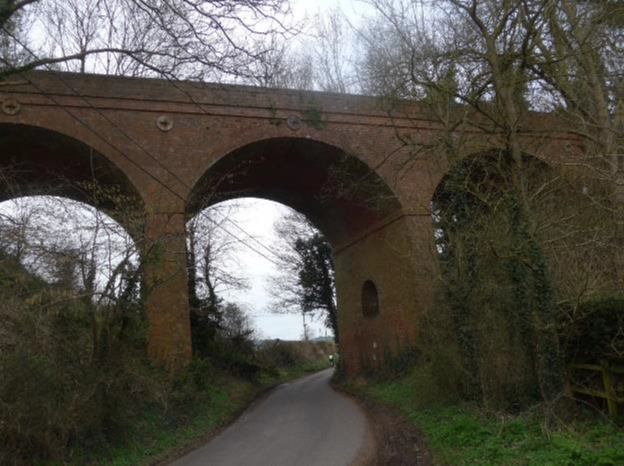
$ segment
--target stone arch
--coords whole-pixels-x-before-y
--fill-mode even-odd
[[[126,173],[115,164],[111,159],[84,142],[66,134],[37,126],[9,123],[0,123],[0,151],[3,155],[0,161],[0,201],[18,197],[41,195],[51,195],[69,198],[95,207],[105,212],[121,224],[133,237],[140,233],[141,225],[131,225],[118,214],[122,207],[134,209],[138,218],[145,208],[143,198]]]
[[[381,362],[384,353],[389,354],[414,336],[413,301],[408,283],[412,277],[412,261],[400,254],[396,244],[406,247],[409,235],[408,226],[400,221],[403,212],[402,203],[385,181],[361,159],[338,146],[308,138],[294,137],[274,137],[260,139],[237,147],[229,152],[221,154],[198,179],[190,193],[186,215],[190,218],[201,209],[225,200],[243,197],[258,197],[282,203],[306,215],[327,237],[334,250],[341,345],[347,372],[353,373],[361,369],[361,360],[376,364]],[[378,319],[365,319],[361,311],[361,286],[367,280],[373,280],[385,300],[387,311]],[[344,189],[335,190],[336,185]]]
[[[513,162],[509,157],[504,155],[504,148],[494,148],[489,150],[470,153],[451,163],[446,163],[444,169],[439,172],[429,194],[432,213],[434,215],[436,199],[448,184],[451,178],[461,172],[463,177],[470,177],[474,180],[498,179],[500,187],[509,182],[510,168]],[[543,183],[547,176],[552,179],[560,177],[560,185],[566,185],[566,189],[571,189],[574,174],[560,166],[550,157],[543,153],[535,152],[523,152],[523,165],[527,171],[528,189],[535,189],[536,184]]]
[[[359,152],[347,135],[336,131],[318,131],[304,125],[304,126],[295,132],[287,127],[285,123],[280,122],[280,124],[260,125],[246,128],[234,137],[222,138],[210,151],[211,159],[210,163],[205,170],[208,170],[222,159],[235,152],[247,146],[263,141],[267,141],[276,139],[307,140],[327,145],[335,148],[347,154],[355,154]],[[198,172],[193,183],[194,186],[206,172]]]
[[[432,203],[435,197],[453,173],[459,169],[483,179],[487,177],[498,177],[502,182],[504,177],[509,176],[509,171],[513,161],[504,154],[505,150],[501,148],[494,148],[489,150],[470,153],[451,163],[447,163],[444,169],[439,172],[430,195]],[[547,172],[550,177],[563,175],[562,179],[570,184],[572,172],[559,165],[550,157],[543,153],[524,151],[523,156],[523,165],[527,171],[530,183],[537,183],[535,176],[539,177]]]
[[[527,148],[523,149],[522,153],[524,161],[554,171],[563,170],[566,152],[561,150],[559,140],[554,143],[549,141],[549,145],[536,149]],[[455,160],[451,161],[447,159],[439,165],[440,169],[436,173],[437,182],[434,182],[433,191],[437,189],[441,181],[445,177],[455,168],[461,164],[472,161],[477,161],[484,158],[502,155],[501,159],[511,160],[509,156],[505,154],[507,149],[503,146],[493,145],[490,147],[476,150],[468,151]],[[573,155],[572,149],[566,149]]]

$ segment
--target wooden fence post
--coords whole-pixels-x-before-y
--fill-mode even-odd
[[[618,415],[618,405],[616,400],[616,396],[615,389],[608,362],[603,360],[600,364],[602,369],[602,373],[604,386],[605,390],[609,414],[614,417]]]

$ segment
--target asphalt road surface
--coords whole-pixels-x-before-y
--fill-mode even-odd
[[[357,464],[367,449],[368,426],[364,413],[351,399],[334,391],[329,384],[333,370],[326,370],[277,387],[263,400],[254,406],[222,433],[207,444],[175,462],[173,466],[342,466]]]

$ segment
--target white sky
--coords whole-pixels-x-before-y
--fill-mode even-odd
[[[338,8],[351,18],[355,18],[360,14],[370,11],[371,7],[358,0],[291,0],[291,7],[296,18],[303,18],[307,15],[309,18],[319,12],[323,13],[329,10]]]
[[[250,312],[256,326],[264,338],[277,338],[289,340],[300,339],[303,333],[303,324],[301,315],[288,315],[271,313],[269,308],[271,299],[267,290],[269,276],[277,274],[275,265],[243,244],[236,250],[235,257],[241,268],[236,272],[249,279],[250,289],[225,293],[223,298],[243,304]],[[279,240],[274,233],[274,224],[280,217],[289,212],[289,208],[274,202],[252,198],[233,200],[239,208],[232,213],[231,220],[238,225],[257,240],[269,248],[278,244]],[[311,319],[307,316],[308,330],[311,336],[323,336],[329,332],[322,323],[322,319]]]

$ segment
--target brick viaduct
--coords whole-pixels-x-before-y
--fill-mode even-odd
[[[431,305],[437,277],[430,209],[435,189],[448,167],[444,156],[431,153],[417,157],[400,142],[407,137],[421,145],[436,135],[436,123],[415,108],[404,114],[384,112],[376,99],[358,96],[265,89],[241,86],[172,83],[163,80],[36,72],[12,78],[17,84],[0,88],[0,167],[13,162],[26,169],[20,181],[27,194],[50,194],[47,181],[55,174],[74,183],[97,178],[98,182],[119,187],[124,194],[136,197],[146,210],[144,229],[146,240],[158,240],[163,254],[157,265],[146,265],[148,280],[156,286],[147,296],[146,309],[149,321],[149,355],[156,360],[174,364],[191,356],[185,253],[185,222],[203,205],[241,196],[260,197],[283,203],[307,215],[329,238],[335,255],[341,345],[346,369],[351,373],[380,362],[388,351],[393,352],[414,339],[422,310]],[[548,140],[535,142],[536,156],[555,160],[569,142],[564,135],[550,136]],[[326,190],[329,176],[351,188],[342,194]],[[474,152],[493,143],[476,134]],[[69,190],[60,194],[80,199],[80,192]],[[12,192],[1,186],[3,199],[10,197]]]

